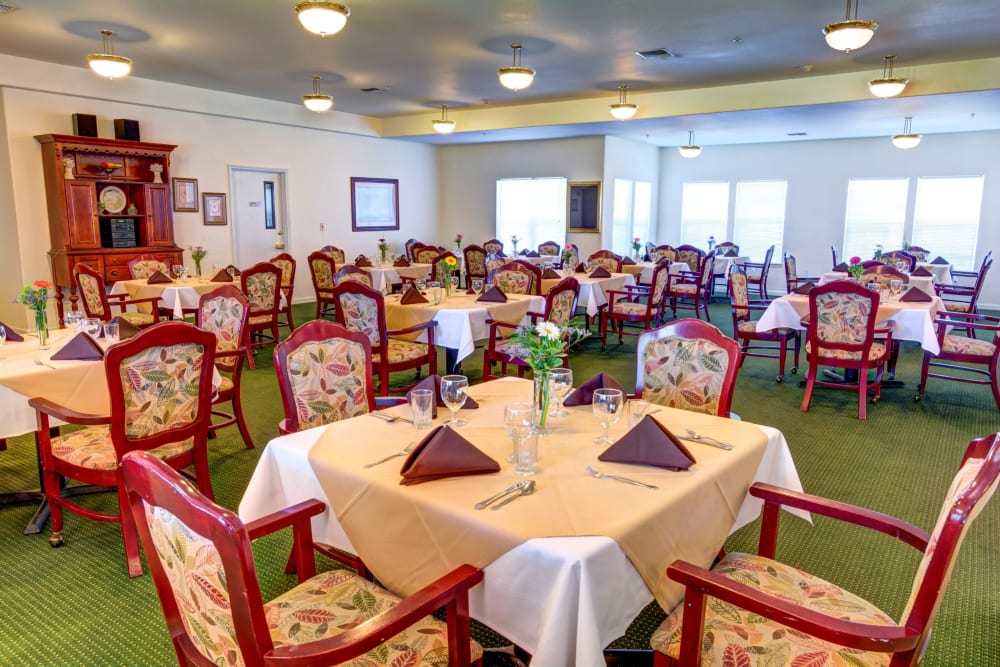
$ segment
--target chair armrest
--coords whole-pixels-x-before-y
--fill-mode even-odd
[[[902,652],[916,647],[922,635],[897,625],[882,626],[842,620],[770,595],[760,590],[683,561],[674,561],[667,569],[667,577],[686,586],[680,664],[696,664],[691,660],[701,653],[705,597],[710,596],[728,602],[753,613],[772,619],[795,630],[845,647],[882,653]],[[684,646],[697,652],[695,656],[686,656]]]
[[[290,667],[323,664],[338,664],[369,651],[420,619],[443,606],[448,605],[449,651],[458,651],[458,661],[452,661],[448,664],[470,664],[469,644],[457,645],[454,640],[466,641],[468,634],[468,591],[483,580],[483,571],[465,563],[402,601],[394,607],[338,635],[315,641],[276,648],[264,656],[264,664]]]
[[[402,405],[406,405],[409,401],[404,397],[375,397],[376,410],[379,410]]]
[[[520,326],[519,323],[513,323],[490,318],[485,321],[489,328],[488,339],[493,339],[499,328],[506,328],[515,330]]]
[[[313,555],[313,543],[311,517],[322,513],[326,508],[325,504],[315,499],[310,499],[270,514],[244,525],[250,541],[290,526],[293,531],[293,544],[289,566],[294,562],[299,584],[315,576],[315,561]]]
[[[389,330],[385,331],[387,336],[396,336],[409,334],[424,330],[430,330],[432,331],[435,326],[435,322],[433,320],[428,322],[423,323],[402,329]]]
[[[925,551],[930,537],[928,533],[906,522],[886,514],[849,504],[762,483],[755,483],[750,487],[749,494],[765,502],[758,553],[764,557],[774,558],[780,509],[784,506],[793,507],[878,531],[900,540],[921,551]]]
[[[68,423],[80,425],[96,425],[111,424],[111,419],[110,415],[98,415],[78,412],[55,403],[45,398],[35,397],[28,400],[29,405],[37,411],[56,418]]]

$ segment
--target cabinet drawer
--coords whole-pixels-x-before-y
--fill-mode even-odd
[[[103,257],[99,255],[90,256],[82,255],[72,255],[67,257],[69,264],[70,274],[72,277],[73,268],[78,264],[84,264],[92,268],[97,271],[102,272],[104,269]]]
[[[136,256],[135,254],[130,254],[126,255],[109,255],[105,256],[105,267],[123,267],[127,270],[128,262]]]
[[[122,266],[111,265],[107,264],[104,269],[104,275],[107,282],[111,282],[121,280],[128,280],[131,276],[127,264]]]

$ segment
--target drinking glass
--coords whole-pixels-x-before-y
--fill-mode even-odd
[[[634,427],[648,414],[650,407],[650,402],[642,399],[629,399],[627,403],[628,413],[628,422],[630,428]]]
[[[411,410],[411,418],[414,428],[419,432],[429,428],[432,421],[434,402],[434,392],[429,389],[415,389],[410,391],[409,396],[409,402]]]
[[[903,260],[896,261],[896,268],[901,272],[908,272],[909,268],[909,263]]]
[[[231,278],[235,278],[236,272],[236,271],[235,267],[229,266],[227,266],[226,269],[227,272]]]
[[[467,422],[458,418],[458,412],[465,403],[467,396],[468,380],[466,376],[462,375],[446,375],[441,378],[441,397],[446,406],[452,413],[451,418],[444,424],[456,428],[466,424]]]
[[[179,280],[182,278],[185,272],[185,266],[177,264],[173,266],[173,272],[176,278]]]
[[[80,311],[76,310],[71,310],[66,312],[64,317],[65,325],[75,333],[79,333],[81,329],[84,318],[84,314]]]
[[[603,436],[594,439],[594,444],[610,445],[616,441],[609,436],[610,427],[618,422],[621,416],[624,398],[623,391],[616,389],[602,388],[594,391],[592,403],[593,413],[604,430]]]
[[[472,279],[472,287],[473,291],[477,294],[481,294],[483,291],[484,281],[481,279]]]
[[[897,297],[900,295],[903,289],[903,281],[900,279],[892,279],[890,282],[890,289],[893,295]]]
[[[566,368],[557,368],[549,371],[549,375],[552,391],[557,401],[556,408],[550,416],[559,418],[567,416],[570,414],[563,406],[563,402],[573,388],[573,374],[572,369]]]
[[[119,324],[116,322],[108,322],[103,326],[105,340],[108,345],[119,342]]]
[[[458,275],[454,275],[450,277],[451,293],[456,295],[459,285],[460,280]]]
[[[520,475],[529,476],[535,473],[537,465],[537,438],[533,433],[533,427],[532,404],[525,402],[514,402],[505,405],[504,414],[504,424],[508,435],[511,439],[513,444],[513,455],[511,459],[515,466],[515,472]]]
[[[86,318],[84,322],[83,328],[86,333],[92,336],[97,336],[101,330],[101,320],[96,318]]]
[[[878,282],[874,281],[870,281],[872,282],[867,283],[866,287],[870,290],[875,292],[879,292],[879,286]]]
[[[0,325],[0,350],[6,341],[7,336],[6,329],[3,325]],[[4,359],[1,355],[0,359]]]
[[[435,281],[431,281],[428,285],[431,293],[432,301],[433,305],[438,305],[441,301],[441,287],[439,283]]]
[[[212,268],[212,273],[213,277],[215,275],[223,269],[223,266],[219,263],[213,263]]]
[[[417,278],[414,283],[418,290],[423,291],[427,285],[427,281],[422,278]]]

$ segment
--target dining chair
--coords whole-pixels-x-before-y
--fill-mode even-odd
[[[953,280],[953,285],[970,287],[974,286],[980,274],[986,266],[991,262],[992,256],[992,250],[985,254],[978,270],[965,271],[952,268],[951,273]]]
[[[655,242],[651,241],[647,241],[644,245],[644,261],[654,261],[652,258],[652,254],[655,250],[657,246]]]
[[[446,665],[453,667],[481,664],[482,648],[469,637],[468,591],[483,579],[481,570],[463,564],[403,600],[358,575],[341,568],[315,574],[310,520],[327,508],[319,500],[308,500],[245,525],[235,513],[218,505],[195,490],[181,476],[146,453],[128,454],[122,465],[124,496],[140,535],[179,665],[324,665],[364,666],[377,664],[365,655],[373,653],[382,665]],[[289,527],[292,531],[292,558],[299,585],[264,603],[250,541]],[[442,606],[447,613],[444,622],[429,615]]]
[[[464,248],[463,253],[465,262],[466,282],[466,286],[471,286],[472,280],[480,279],[485,283],[487,272],[486,264],[487,260],[487,252],[483,247],[475,244],[470,244]]]
[[[321,248],[320,251],[329,255],[333,260],[335,264],[341,265],[346,263],[346,255],[344,250],[332,245],[326,245]]]
[[[132,279],[140,279],[147,278],[158,270],[166,275],[171,276],[171,268],[164,262],[151,254],[140,254],[129,261],[127,265]]]
[[[434,265],[441,254],[441,251],[438,247],[430,245],[416,244],[413,249],[415,262]]]
[[[371,274],[353,265],[345,265],[335,274],[333,280],[334,286],[345,281],[352,281],[360,283],[369,287],[373,287]]]
[[[561,251],[561,247],[559,243],[552,241],[547,241],[539,244],[537,250],[540,256],[559,256]]]
[[[104,366],[109,398],[110,415],[82,414],[41,397],[28,400],[39,416],[37,437],[44,490],[51,513],[52,533],[48,543],[55,548],[64,545],[63,514],[64,509],[91,519],[120,523],[130,577],[143,574],[134,522],[129,517],[119,469],[122,458],[130,450],[146,450],[177,470],[193,465],[199,489],[211,499],[213,495],[207,459],[207,434],[210,423],[212,388],[216,341],[215,335],[184,322],[163,322],[105,350]],[[118,490],[118,512],[109,512],[72,501],[61,493],[67,479]],[[55,436],[50,432],[51,418],[85,428]]]
[[[315,320],[334,316],[336,303],[333,297],[334,277],[336,270],[336,266],[332,258],[327,253],[320,251],[315,251],[308,256],[307,260],[315,295]]]
[[[487,319],[489,330],[483,358],[483,381],[492,380],[498,377],[493,371],[493,366],[497,363],[501,364],[500,376],[506,375],[509,364],[516,367],[518,377],[524,377],[525,369],[530,368],[529,363],[517,355],[521,349],[518,344],[510,340],[510,336],[521,323]],[[545,305],[542,313],[528,311],[525,316],[532,325],[542,321],[549,321],[562,329],[568,326],[575,314],[579,293],[579,283],[574,277],[567,277],[559,281],[545,296]],[[569,354],[563,356],[563,367],[569,368]]]
[[[609,250],[602,249],[595,252],[588,256],[587,260],[591,267],[599,266],[612,273],[621,273],[622,257]]]
[[[777,358],[779,362],[779,371],[774,381],[781,383],[784,377],[789,342],[793,343],[794,358],[791,372],[796,375],[799,363],[801,339],[798,329],[784,327],[767,331],[757,331],[757,319],[753,317],[753,312],[764,312],[771,302],[750,299],[746,274],[736,266],[729,275],[729,288],[733,329],[733,338],[739,342],[743,353],[742,364],[747,357]]]
[[[490,281],[497,287],[509,294],[541,295],[541,270],[534,265],[523,260],[511,260],[496,268],[490,275]]]
[[[637,336],[645,331],[660,325],[663,318],[665,304],[671,280],[669,259],[661,259],[655,265],[649,285],[624,286],[622,290],[605,290],[607,303],[599,307],[600,325],[602,341],[602,351],[606,349],[607,335],[609,327],[618,334],[619,344],[623,343],[623,335]],[[628,322],[637,323],[639,331],[628,331],[624,325]]]
[[[415,261],[413,255],[412,250],[414,246],[420,243],[417,239],[413,238],[409,238],[404,244],[404,255],[407,259],[411,261]]]
[[[879,293],[851,280],[836,280],[810,290],[806,351],[808,366],[804,396],[800,407],[801,411],[808,411],[815,386],[852,390],[858,392],[858,417],[862,420],[866,419],[866,402],[869,389],[873,392],[872,403],[879,401],[882,378],[892,345],[892,327],[876,328],[876,319],[879,303]],[[857,375],[857,382],[820,380],[820,366],[840,368]],[[868,370],[876,370],[874,383],[868,380]]]
[[[714,249],[717,257],[727,256],[738,256],[740,247],[733,242],[725,241],[716,245]],[[726,271],[716,271],[713,262],[713,281],[711,290],[714,295],[717,283],[721,280],[728,293],[728,276]]]
[[[935,354],[925,350],[921,371],[921,378],[913,401],[919,401],[924,397],[928,377],[974,384],[989,385],[998,408],[1000,410],[1000,388],[997,383],[1000,370],[1000,318],[978,314],[950,312],[935,321],[936,331],[940,352]],[[961,328],[972,334],[963,336],[948,333],[954,329]],[[980,331],[989,338],[980,338],[975,335]],[[930,372],[931,368],[949,371]]]
[[[741,362],[741,353],[738,343],[724,334],[715,326],[697,319],[681,319],[642,333],[637,343],[636,397],[661,405],[728,418],[731,414],[731,406],[737,376]]]
[[[896,268],[899,261],[905,262],[907,266],[903,271],[911,272],[915,269],[918,260],[915,254],[903,250],[894,250],[882,253],[881,261]]]
[[[116,316],[138,328],[148,327],[159,322],[160,296],[136,299],[129,299],[126,294],[111,295],[107,293],[103,274],[85,263],[78,263],[74,268],[74,279],[81,298],[84,312],[88,318],[95,318],[105,322],[115,317],[111,309],[118,308],[121,312]],[[144,313],[125,310],[129,305],[148,304],[152,313]]]
[[[295,277],[297,262],[289,253],[280,253],[268,261],[278,267],[281,271],[281,280],[280,289],[284,296],[284,306],[279,306],[279,315],[284,315],[284,320],[279,320],[279,326],[286,326],[291,332],[295,327],[293,320],[292,309]]]
[[[799,286],[808,282],[818,283],[820,278],[815,276],[807,277],[798,275],[797,264],[795,256],[788,252],[784,252],[784,265],[786,284],[786,292],[790,293]]]
[[[243,292],[248,299],[250,306],[248,325],[249,345],[252,354],[255,348],[278,343],[280,339],[278,327],[278,314],[280,307],[281,270],[276,266],[267,262],[262,262],[242,271],[240,278]],[[251,354],[249,361],[251,369],[256,368]]]
[[[878,284],[880,288],[888,288],[893,280],[900,280],[905,284],[909,284],[909,274],[901,271],[896,268],[894,264],[881,264],[863,272],[860,283],[864,285],[874,282]]]
[[[871,259],[873,260],[865,260],[861,262],[862,268],[866,271],[878,268],[878,267],[887,265],[886,263],[880,260]]]
[[[427,364],[429,376],[437,373],[437,360],[434,340],[436,323],[432,320],[401,329],[389,330],[387,325],[385,301],[381,292],[354,281],[346,281],[334,286],[334,297],[337,302],[336,321],[349,330],[363,333],[368,337],[372,352],[372,366],[379,379],[380,395],[385,396],[389,394],[390,373],[416,368],[418,378],[422,367]],[[419,335],[426,336],[426,342],[411,340]],[[408,387],[398,387],[395,391],[404,391]]]
[[[562,263],[564,269],[573,270],[580,264],[580,255],[578,246],[574,244],[566,244],[564,251],[568,251],[571,256],[568,262],[564,260]]]
[[[488,254],[494,254],[504,256],[504,243],[498,239],[494,238],[484,242],[482,245]]]
[[[769,297],[767,287],[768,276],[774,252],[775,246],[771,245],[766,251],[763,263],[744,262],[741,267],[747,275],[748,285],[756,285],[760,299],[767,300]]]
[[[713,250],[702,260],[698,273],[683,272],[671,278],[668,289],[673,314],[675,318],[678,309],[687,310],[694,310],[696,318],[700,317],[700,313],[704,312],[706,321],[711,321],[708,306],[711,296],[711,290],[713,278],[712,268],[714,264],[715,254]]]
[[[910,245],[907,249],[906,247],[905,250],[916,257],[918,262],[926,262],[930,255],[930,251],[924,248],[917,246]]]
[[[770,664],[795,665],[886,665],[897,667],[920,664],[931,636],[931,630],[967,531],[996,491],[1000,474],[1000,433],[970,442],[931,533],[889,515],[841,502],[756,482],[750,488],[750,495],[765,502],[757,554],[729,553],[709,570],[677,559],[666,568],[667,577],[685,586],[684,601],[672,610],[651,637],[655,665],[763,665],[766,659],[775,658]],[[883,533],[923,552],[899,623],[871,602],[802,569],[775,560],[781,508],[794,508]],[[870,572],[877,577],[887,564],[885,551],[869,554]],[[829,550],[858,557],[860,543],[831,545]]]
[[[656,261],[659,259],[668,259],[672,262],[678,261],[678,255],[677,251],[673,246],[665,244],[657,246],[649,253],[651,261]]]
[[[973,286],[951,285],[939,284],[935,286],[935,290],[944,303],[946,310],[952,313],[963,313],[978,314],[978,300],[987,276],[992,266],[992,261],[990,257],[982,266],[976,277],[976,281]]]
[[[706,254],[703,250],[691,245],[680,245],[675,250],[677,255],[675,260],[687,264],[691,273],[699,273]]]
[[[220,371],[221,379],[212,402],[212,416],[221,418],[222,422],[212,422],[208,433],[213,434],[225,427],[236,425],[247,448],[255,448],[242,411],[241,382],[244,358],[248,356],[248,333],[249,301],[238,288],[230,284],[225,284],[200,297],[197,313],[197,326],[201,329],[213,333],[216,339],[215,356],[216,368]],[[228,412],[215,407],[226,404],[231,405]]]

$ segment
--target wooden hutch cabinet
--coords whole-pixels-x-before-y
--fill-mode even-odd
[[[102,272],[107,283],[129,278],[128,262],[138,255],[151,254],[170,266],[183,263],[183,250],[174,243],[170,183],[170,155],[175,145],[68,135],[49,134],[34,137],[41,144],[51,240],[50,256],[60,324],[64,315],[63,293],[68,286],[71,306],[75,311],[78,298],[73,278],[73,268],[78,263],[85,263]],[[160,179],[150,168],[158,165]]]

